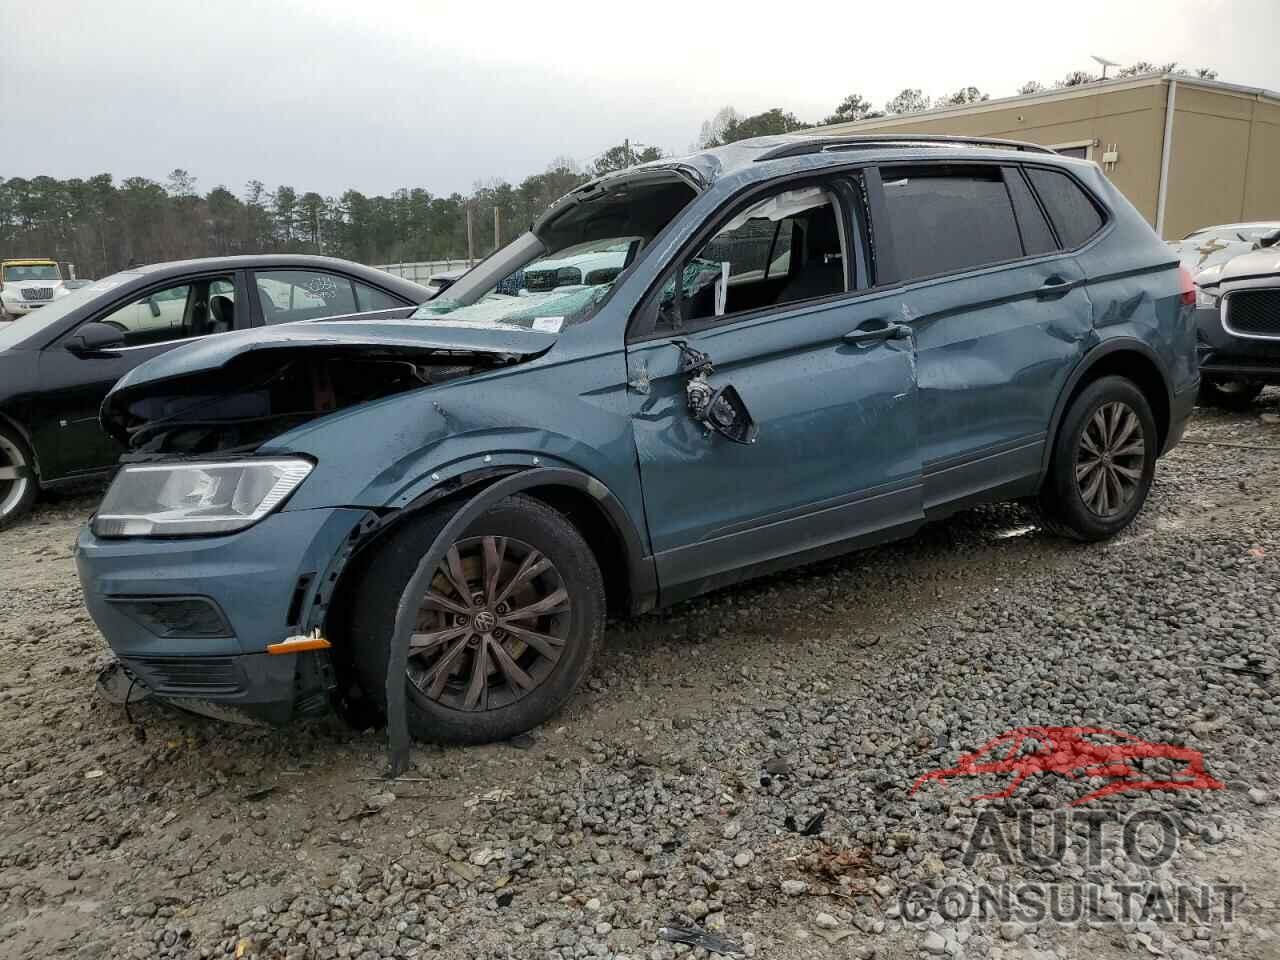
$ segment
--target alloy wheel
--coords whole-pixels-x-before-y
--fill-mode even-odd
[[[0,432],[0,519],[6,517],[21,503],[34,479],[24,451]]]
[[[1115,516],[1129,507],[1141,489],[1146,461],[1146,448],[1141,421],[1133,409],[1122,401],[1110,401],[1100,406],[1086,424],[1079,441],[1075,464],[1075,481],[1083,503],[1097,516],[1107,518]]]
[[[548,557],[526,542],[513,538],[487,536],[462,539],[449,549],[420,604],[416,624],[409,646],[408,678],[422,695],[443,705],[463,711],[491,710],[507,706],[532,692],[552,673],[562,654],[569,633],[571,601],[562,576]]]

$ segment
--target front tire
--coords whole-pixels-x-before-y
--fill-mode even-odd
[[[1248,380],[1219,380],[1206,376],[1202,376],[1197,400],[1201,405],[1218,407],[1235,411],[1247,410],[1263,389],[1264,385],[1260,382]]]
[[[415,738],[470,744],[508,739],[545,721],[562,707],[588,673],[603,634],[605,607],[603,580],[595,558],[579,531],[561,514],[535,498],[517,495],[504,499],[476,520],[451,547],[418,607],[405,681],[409,728]],[[367,696],[385,710],[386,672],[397,607],[425,551],[451,516],[452,509],[438,509],[408,521],[384,543],[368,565],[356,591],[349,632],[356,671]]]
[[[37,497],[38,485],[34,469],[34,460],[25,442],[11,430],[0,426],[0,530],[7,529],[29,513]]]
[[[1149,402],[1133,382],[1118,376],[1106,376],[1090,384],[1071,402],[1056,436],[1048,474],[1038,502],[1044,525],[1054,533],[1083,541],[1098,541],[1109,538],[1128,526],[1141,510],[1150,489],[1158,451],[1156,426]]]

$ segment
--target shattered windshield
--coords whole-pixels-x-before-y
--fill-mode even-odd
[[[658,170],[587,185],[558,202],[532,229],[482,261],[437,297],[422,305],[413,315],[416,319],[438,322],[514,326],[550,332],[591,319],[608,298],[619,278],[636,263],[643,250],[696,195],[689,183],[672,172]]]
[[[505,324],[556,332],[563,326],[583,322],[591,317],[607,295],[616,279],[629,264],[644,242],[641,236],[626,236],[583,242],[539,257],[502,279],[477,302],[464,306],[449,298],[448,292],[422,305],[413,316],[420,319],[433,319],[447,316],[452,321]]]

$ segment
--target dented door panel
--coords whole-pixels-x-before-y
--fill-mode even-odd
[[[797,306],[795,310],[631,345],[627,359],[633,383],[647,381],[647,389],[631,389],[635,436],[649,529],[665,599],[704,588],[735,570],[889,529],[911,529],[921,520],[913,361],[910,340],[883,340],[864,345],[847,344],[841,337],[885,309],[884,297],[870,297],[836,303]],[[711,386],[733,384],[760,430],[754,444],[737,444],[709,432],[689,416],[681,351],[672,340],[684,340],[714,363]]]
[[[1010,496],[1034,492],[1055,404],[1065,382],[1092,342],[1091,313],[1083,273],[1072,257],[1060,256],[914,285],[901,292],[901,317],[913,327],[916,343],[925,507],[927,511],[953,509],[1004,486]],[[1041,299],[1041,292],[1054,287],[1051,298]]]

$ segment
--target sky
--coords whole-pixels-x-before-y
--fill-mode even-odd
[[[1092,54],[1125,64],[1138,60],[1212,67],[1223,81],[1280,90],[1280,0],[1112,0],[868,3],[690,2],[594,3],[398,0],[108,0],[0,3],[0,176],[145,176],[162,182],[174,167],[190,171],[202,192],[223,184],[240,195],[249,179],[337,196],[350,187],[371,195],[411,186],[444,195],[499,178],[515,183],[564,155],[584,164],[625,138],[679,154],[689,152],[703,122],[726,104],[746,115],[779,106],[812,123],[828,115],[846,94],[857,91],[878,107],[906,86],[937,96],[971,84],[999,98],[1032,78],[1048,84],[1075,69],[1097,70]]]

